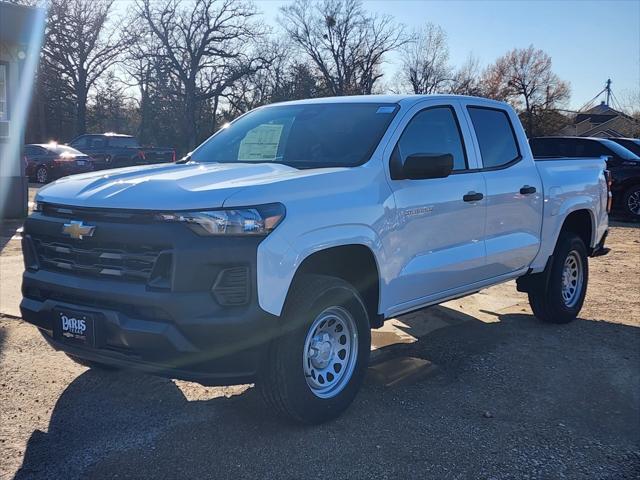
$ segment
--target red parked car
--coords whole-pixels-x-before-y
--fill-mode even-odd
[[[92,171],[94,168],[92,159],[87,155],[71,147],[54,143],[47,144],[30,144],[25,146],[26,174],[30,181],[35,181],[39,183],[47,183],[53,180],[64,176]]]

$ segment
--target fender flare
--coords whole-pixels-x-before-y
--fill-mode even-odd
[[[557,205],[552,203],[550,215],[544,217],[543,224],[542,245],[546,248],[542,248],[532,263],[531,267],[532,273],[538,273],[544,270],[555,249],[561,231],[566,222],[567,218],[574,212],[585,210],[589,213],[591,224],[591,237],[587,248],[591,250],[597,243],[597,228],[596,213],[593,208],[593,198],[586,196],[579,196],[570,198],[563,202]]]
[[[307,258],[316,253],[335,247],[351,245],[361,245],[370,249],[375,260],[380,283],[382,276],[380,266],[384,264],[384,254],[382,243],[375,231],[365,224],[344,224],[311,230],[287,242],[280,238],[270,236],[259,245],[257,260],[257,292],[259,306],[268,313],[279,316],[283,308],[292,282],[300,267]],[[382,284],[379,289],[382,295]]]

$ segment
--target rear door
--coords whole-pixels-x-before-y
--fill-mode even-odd
[[[105,137],[101,135],[84,135],[71,143],[70,146],[90,156],[93,161],[95,169],[101,169],[110,166],[111,160],[107,152],[107,141]]]
[[[108,149],[111,156],[111,163],[113,167],[122,167],[145,163],[143,156],[139,154],[140,147],[136,139],[132,137],[120,136],[110,136],[108,139]]]
[[[467,125],[459,121],[461,105],[456,101],[428,100],[413,107],[405,116],[386,149],[386,167],[396,206],[396,223],[384,240],[384,248],[389,256],[392,269],[387,290],[392,311],[400,311],[428,302],[431,298],[443,296],[450,292],[483,279],[485,256],[483,236],[485,221],[485,186],[482,174],[477,171],[475,153],[468,154],[465,145],[471,142]],[[454,173],[445,178],[425,179],[392,179],[389,170],[391,161],[403,160],[415,153],[426,154],[452,153],[454,160]]]
[[[521,149],[520,145],[526,145],[526,138],[514,111],[469,103],[465,111],[474,135],[474,145],[480,159],[487,192],[485,241],[487,258],[486,275],[489,279],[523,269],[529,265],[539,251],[542,222],[543,194],[541,179],[528,148]],[[518,125],[518,131],[513,126]]]

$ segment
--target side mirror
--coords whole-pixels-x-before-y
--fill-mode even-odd
[[[449,176],[453,169],[453,154],[415,154],[411,155],[406,158],[402,167],[403,178],[408,179],[421,179],[444,178]]]

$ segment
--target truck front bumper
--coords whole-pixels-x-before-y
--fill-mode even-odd
[[[168,377],[194,381],[207,385],[226,385],[253,382],[266,357],[269,342],[278,332],[279,319],[261,309],[258,304],[255,272],[258,238],[208,238],[198,237],[182,225],[126,224],[129,241],[147,244],[162,243],[162,255],[170,255],[171,264],[162,280],[155,278],[145,282],[100,275],[93,270],[66,272],[42,254],[43,248],[83,255],[95,247],[98,252],[104,252],[103,246],[123,236],[121,225],[92,221],[96,228],[96,238],[74,241],[57,237],[54,243],[43,243],[42,239],[49,239],[68,220],[37,215],[26,221],[23,243],[27,268],[23,275],[21,311],[24,320],[38,327],[46,340],[56,349],[83,359],[123,368],[130,368]],[[92,337],[91,342],[79,343],[62,334],[60,324],[60,311],[81,313],[91,319]],[[227,271],[239,271],[247,274],[232,277],[237,282],[244,281],[245,296],[233,296],[234,305],[225,304],[229,288],[218,291],[221,276]],[[77,263],[66,268],[80,268]]]

